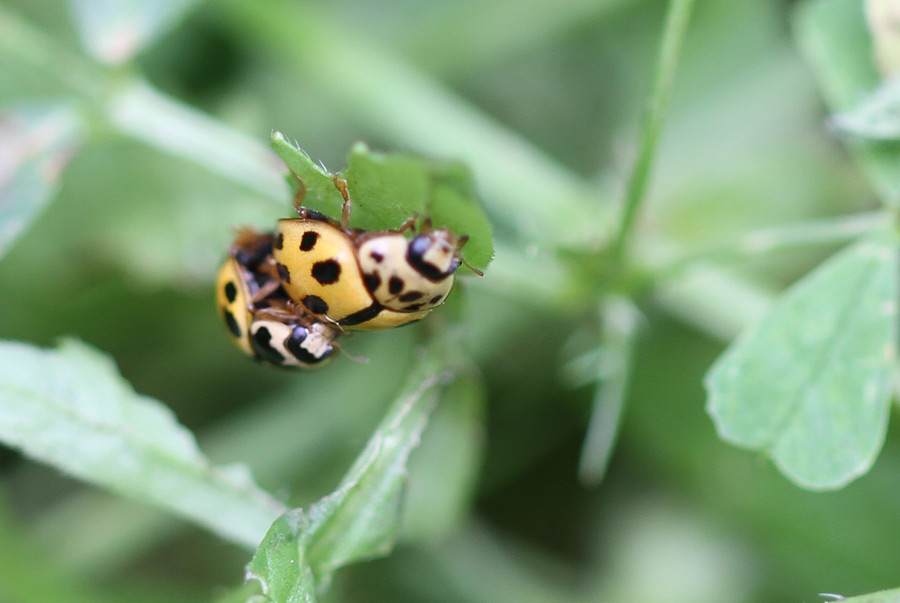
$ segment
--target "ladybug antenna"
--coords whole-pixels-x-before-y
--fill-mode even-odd
[[[482,278],[484,276],[484,272],[474,267],[467,262],[461,257],[459,257],[460,263],[465,266],[474,273]]]
[[[333,347],[337,348],[339,352],[351,360],[362,364],[366,364],[370,361],[367,357],[361,356],[355,356],[348,353],[338,341],[332,341],[331,344]]]
[[[475,274],[479,276],[484,276],[483,271],[475,268],[467,262],[461,256],[457,255],[457,258],[461,264],[465,266]],[[469,235],[462,235],[457,241],[456,249],[458,253],[469,240]]]

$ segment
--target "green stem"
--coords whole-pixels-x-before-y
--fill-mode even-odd
[[[626,190],[624,203],[616,235],[613,241],[609,260],[614,273],[620,273],[639,209],[645,198],[645,191],[650,171],[669,102],[678,60],[694,0],[671,0],[667,13],[661,48],[657,64],[653,87],[643,121],[640,151]]]

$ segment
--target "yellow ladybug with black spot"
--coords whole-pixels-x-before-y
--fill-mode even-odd
[[[245,229],[238,237],[217,277],[216,296],[218,309],[232,339],[244,353],[263,363],[281,367],[318,368],[328,362],[332,357],[339,331],[332,326],[316,319],[290,300],[285,293],[278,279],[270,273],[273,262],[271,258],[273,234],[262,235]]]
[[[403,233],[414,223],[410,220],[398,230],[368,231],[347,228],[349,202],[345,187],[338,185],[339,190],[346,195],[341,225],[322,214],[299,206],[300,218],[280,220],[273,247],[273,256],[282,286],[288,295],[311,313],[344,329],[359,330],[376,330],[392,328],[420,320],[434,308],[443,303],[453,286],[454,272],[460,264],[457,252],[466,239],[460,239],[445,229],[430,229],[410,239]]]

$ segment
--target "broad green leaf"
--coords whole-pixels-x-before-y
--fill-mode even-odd
[[[900,603],[900,589],[892,589],[846,598],[836,595],[832,599],[841,603]]]
[[[886,121],[886,117],[864,116],[873,101],[871,96],[881,83],[876,69],[871,37],[866,24],[863,2],[856,0],[811,0],[799,5],[795,21],[795,30],[801,50],[812,67],[830,109],[834,113],[854,115],[857,122],[865,117],[871,130],[873,121]],[[900,194],[900,145],[868,142],[864,140],[850,140],[849,144],[864,168],[882,200],[889,203],[896,203]],[[847,117],[842,115],[837,124],[846,123]],[[879,127],[888,126],[883,122]]]
[[[418,444],[438,397],[438,386],[445,380],[440,353],[433,353],[423,359],[404,393],[395,402],[337,489],[314,504],[305,512],[299,508],[289,511],[274,524],[248,567],[248,578],[259,582],[266,597],[273,601],[315,601],[315,594],[327,589],[334,571],[345,565],[387,554],[393,546],[400,528],[400,510],[407,480],[407,461],[410,453]]]
[[[396,229],[410,217],[430,218],[435,226],[448,228],[455,233],[469,238],[461,254],[468,263],[477,268],[485,268],[493,256],[492,233],[489,221],[477,199],[468,169],[458,163],[430,161],[414,155],[374,153],[360,142],[352,148],[347,169],[338,174],[345,179],[352,204],[351,226],[367,230]],[[314,162],[308,155],[285,139],[281,133],[275,132],[272,138],[272,147],[294,173],[302,179],[305,190],[302,205],[336,218],[341,215],[343,199],[334,183],[334,174]]]
[[[69,4],[83,45],[95,58],[107,64],[118,65],[128,61],[146,45],[170,29],[186,11],[196,4],[198,0],[70,0]]]
[[[13,108],[0,115],[0,257],[2,257],[16,239],[39,214],[41,210],[57,191],[60,175],[82,143],[83,129],[80,119],[72,109],[60,103],[34,103]]]
[[[766,452],[788,478],[808,489],[835,489],[868,471],[883,444],[891,395],[891,374],[896,362],[898,274],[900,270],[896,240],[888,237],[863,240],[837,254],[790,288],[765,318],[738,338],[708,372],[705,382],[708,393],[708,409],[722,438],[737,445]]]
[[[139,395],[124,381],[109,358],[77,341],[68,340],[52,351],[17,342],[0,341],[0,441],[68,474],[175,513],[213,531],[227,539],[246,546],[256,546],[273,520],[284,510],[284,506],[257,487],[243,466],[213,467],[201,453],[192,434],[177,422],[169,409],[156,400]]]

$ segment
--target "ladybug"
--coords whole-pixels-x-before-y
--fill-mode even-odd
[[[287,295],[313,315],[336,324],[342,329],[375,330],[391,328],[421,320],[434,308],[443,303],[453,286],[455,271],[461,263],[457,252],[465,241],[445,229],[431,229],[427,219],[420,234],[409,239],[403,232],[412,228],[415,218],[408,220],[398,230],[368,231],[348,228],[350,201],[345,180],[335,177],[335,184],[345,198],[340,224],[318,212],[303,207],[295,200],[299,218],[279,220],[272,251],[278,276]]]
[[[216,287],[216,296],[219,312],[235,344],[246,354],[263,363],[281,367],[317,368],[331,359],[335,348],[333,341],[340,334],[336,329],[312,317],[289,299],[282,288],[280,281],[269,274],[273,235],[263,235],[246,230],[239,235],[218,275]]]

